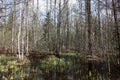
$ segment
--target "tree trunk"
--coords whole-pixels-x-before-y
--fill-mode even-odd
[[[24,23],[24,30],[25,28],[24,33],[24,49],[25,47],[24,52],[27,56],[28,55],[28,51],[29,41],[29,36],[28,23],[28,0],[26,0],[25,3],[25,15],[24,19],[25,17],[24,21],[25,25]]]
[[[87,10],[86,14],[87,12],[86,18],[87,16],[87,21],[88,33],[88,54],[91,55],[92,55],[92,34],[91,21],[91,0],[87,0],[86,3],[86,12]]]
[[[110,64],[109,55],[111,54],[107,53],[109,49],[109,38],[108,34],[109,36],[108,30],[109,32],[109,25],[108,12],[108,8],[106,7],[106,17],[107,15],[106,24],[105,28],[106,27],[105,29],[106,33],[105,39],[107,39],[105,41],[106,45],[105,50],[105,54],[107,54],[106,59],[107,60],[106,63],[107,61],[108,72],[110,75]],[[106,0],[106,6],[109,6],[108,5],[108,1]]]
[[[18,35],[18,56],[20,60],[21,57],[21,34],[22,22],[22,4],[20,4],[20,23]]]
[[[57,22],[58,20],[57,25],[57,35],[56,38],[57,36],[56,45],[56,55],[59,55],[60,51],[60,32],[61,20],[61,0],[59,0],[59,12],[57,18]]]
[[[91,26],[92,28],[91,21],[91,0],[86,0],[86,11],[87,15],[86,13],[87,22],[88,34],[88,55],[91,55],[92,57],[92,30]],[[87,79],[91,80],[91,76],[92,66],[92,62],[91,59],[88,63],[88,74],[89,78]]]
[[[14,44],[15,37],[15,33],[16,21],[16,0],[14,0],[14,7],[13,16],[13,20],[12,33],[12,53],[16,52],[15,51],[15,42]]]
[[[114,0],[112,0],[113,11],[114,15],[114,19],[115,23],[114,21],[115,25],[115,29],[116,35],[115,33],[116,44],[117,42],[116,48],[117,48],[119,53],[117,63],[120,64],[120,38],[119,27],[117,19],[117,12],[116,8],[117,10]]]
[[[102,43],[101,36],[101,24],[100,11],[100,0],[98,0],[98,32],[99,36],[98,34],[98,39],[99,43],[98,41],[99,48],[99,52],[102,56],[102,52],[101,54],[102,50],[101,52],[102,46],[101,41]]]
[[[66,12],[67,10],[66,15],[67,28],[67,32],[66,45],[66,49],[68,53],[69,50],[69,44],[70,40],[69,33],[69,7],[68,9],[69,4],[68,6],[69,1],[67,0],[66,3]]]

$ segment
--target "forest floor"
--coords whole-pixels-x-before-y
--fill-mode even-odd
[[[118,80],[120,79],[119,75],[120,73],[119,66],[116,66],[114,62],[115,62],[115,57],[111,56],[110,57],[110,64],[108,64],[108,62],[104,60],[102,60],[97,56],[95,56],[95,55],[91,57],[92,56],[79,55],[75,53],[64,53],[60,54],[60,57],[56,57],[56,55],[52,54],[46,54],[40,53],[42,54],[34,53],[34,55],[32,54],[26,57],[25,56],[23,60],[18,59],[18,57],[16,56],[11,55],[7,54],[0,54],[0,80],[40,80],[36,78],[44,78],[41,80],[47,80],[47,78],[53,78],[50,80],[59,80],[61,77],[58,77],[61,75],[62,77],[62,80],[77,80],[81,79],[84,80],[88,80],[85,78],[88,78],[88,62],[91,61],[92,61],[93,67],[92,75],[91,78],[95,80],[103,80],[103,78],[106,80],[109,78],[112,80]],[[108,65],[110,65],[110,74],[108,71]],[[42,77],[39,77],[40,76]]]

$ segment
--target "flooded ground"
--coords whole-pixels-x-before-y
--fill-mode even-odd
[[[91,72],[87,69],[89,69],[89,61],[85,60],[86,59],[79,56],[69,55],[64,55],[59,58],[58,58],[53,55],[49,55],[51,56],[39,57],[31,57],[27,58],[30,60],[28,63],[18,64],[20,61],[13,58],[5,58],[5,55],[4,57],[4,61],[0,57],[0,80],[120,80],[120,74],[119,67],[115,65],[111,62],[110,65],[110,73],[108,67],[108,63],[104,61],[92,61],[92,68]]]

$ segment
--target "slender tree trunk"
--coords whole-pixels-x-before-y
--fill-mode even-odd
[[[77,20],[75,20],[75,25],[74,25],[76,28],[76,32],[75,36],[76,34],[75,38],[76,42],[75,40],[76,44],[76,50],[78,54],[79,50],[79,30],[78,26],[79,28]]]
[[[56,0],[54,0],[54,21],[55,33],[56,31],[56,9],[55,11],[56,5]],[[53,50],[56,54],[56,42],[55,40],[53,47]]]
[[[22,4],[20,4],[20,23],[18,35],[18,56],[20,60],[21,58],[21,34],[22,22]]]
[[[66,15],[67,19],[66,17],[67,25],[67,36],[66,43],[67,41],[66,45],[66,49],[68,53],[70,40],[69,33],[69,7],[68,9],[69,4],[68,6],[69,1],[67,0],[66,3],[66,12],[67,10]]]
[[[99,52],[102,56],[102,52],[101,54],[102,50],[101,52],[102,46],[101,41],[102,43],[101,36],[101,24],[100,11],[100,0],[98,0],[98,29],[99,33],[98,31],[99,34],[98,39],[99,43],[98,41],[99,47]]]
[[[2,28],[3,26],[2,35],[2,46],[5,50],[5,33],[6,21],[6,15],[4,19],[3,17],[3,21],[5,21],[1,23],[3,23],[2,26],[3,24]],[[4,9],[5,5],[4,0],[2,2],[2,6]],[[5,10],[5,16],[6,14],[6,8]]]
[[[33,34],[32,32],[33,36],[33,49],[35,49],[36,43],[36,15],[34,9],[35,11],[34,0],[32,2],[32,7],[33,15],[34,19],[32,24],[32,28]]]
[[[57,21],[58,21],[57,24],[57,39],[56,42],[57,40],[56,45],[56,55],[59,55],[60,51],[60,32],[61,20],[61,0],[59,0],[59,11]]]
[[[114,19],[115,23],[114,21],[115,25],[115,33],[116,31],[115,37],[117,45],[116,48],[117,48],[119,53],[117,63],[120,64],[120,38],[119,27],[117,19],[117,12],[116,8],[117,10],[114,0],[112,0],[113,11],[114,15]]]
[[[14,50],[15,45],[14,43],[15,35],[14,37],[15,33],[15,32],[16,20],[15,22],[16,18],[16,0],[14,0],[14,6],[13,17],[13,21],[12,34],[12,53],[16,52]]]
[[[49,48],[50,29],[49,29],[50,28],[50,25],[49,25],[49,18],[48,17],[50,17],[50,11],[49,8],[50,6],[49,6],[49,1],[47,0],[46,4],[47,6],[46,5],[47,9],[46,9],[46,16],[47,16],[47,18],[46,18],[47,20],[46,20],[46,30],[47,30],[47,33],[46,34],[48,35],[46,37],[47,37],[48,47]],[[47,18],[48,18],[48,19]]]
[[[25,25],[24,23],[24,30],[25,28],[24,32],[23,36],[24,34],[24,46],[25,50],[24,48],[24,54],[25,52],[27,56],[28,54],[28,49],[29,41],[28,43],[29,39],[29,35],[28,32],[29,34],[28,25],[28,0],[26,0],[25,3],[25,15],[24,19],[25,17],[24,21]]]
[[[87,20],[88,34],[88,54],[91,55],[92,55],[92,30],[91,26],[92,28],[91,21],[91,0],[86,0],[86,12],[87,10],[86,14],[87,12],[86,18],[87,16]]]
[[[91,55],[92,57],[92,31],[91,18],[91,0],[86,0],[86,10],[87,16],[86,14],[87,21],[88,35],[88,55]],[[91,76],[92,66],[92,62],[90,60],[88,63],[88,68],[89,76],[88,74],[89,78],[87,79],[91,80]]]
[[[106,8],[106,14],[107,18],[106,23],[106,29],[105,27],[106,31],[106,40],[105,40],[107,44],[106,45],[105,54],[107,54],[107,58],[106,56],[107,60],[108,72],[110,76],[110,65],[109,54],[107,53],[109,49],[109,36],[108,38],[109,33],[108,32],[109,28],[109,24],[108,13],[108,9]],[[108,6],[108,4],[107,0],[106,1],[106,5],[107,6]]]

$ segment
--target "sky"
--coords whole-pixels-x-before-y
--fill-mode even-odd
[[[46,12],[46,2],[47,0],[42,0],[38,0],[39,1],[39,11],[38,12],[42,14],[45,14]],[[71,6],[75,4],[76,2],[76,0],[69,0],[69,6]],[[14,0],[4,0],[5,5],[6,4],[13,3]],[[37,0],[35,0],[34,1],[34,11],[37,7]],[[54,0],[49,0],[47,1],[49,1],[50,4],[50,1],[52,1],[53,8],[54,6]],[[33,3],[32,2],[33,0],[31,0],[30,4],[31,6],[29,7],[32,7]],[[7,9],[7,12],[11,11],[9,10],[11,9]],[[63,4],[63,2],[65,0],[61,0]],[[57,5],[58,3],[58,1],[60,0],[57,0]],[[19,6],[18,4],[17,8]],[[1,0],[0,2],[1,4]],[[23,0],[21,0],[21,1],[22,1]],[[12,8],[12,5],[11,6]],[[1,14],[0,13],[0,15],[1,15]]]
[[[40,9],[42,13],[43,12],[46,10],[46,0],[39,0],[39,11]],[[76,2],[76,0],[69,0],[69,6],[71,6],[75,4]],[[35,0],[34,4],[35,6],[36,8],[37,6],[37,0]],[[53,1],[55,0],[50,0],[48,0],[53,2],[51,3],[55,3]],[[56,0],[58,1],[60,0]],[[63,3],[63,0],[62,1]],[[54,5],[53,4],[53,6],[54,6]]]
[[[47,0],[42,0],[38,0],[39,1],[39,8],[40,12],[44,12],[46,9],[46,2]],[[76,0],[69,0],[69,6],[71,6],[75,4],[76,2]],[[5,3],[9,3],[14,1],[13,0],[4,0]],[[35,0],[34,1],[34,3],[35,9],[37,6],[37,0]],[[49,0],[47,1],[50,1],[48,2],[52,1],[53,7],[54,5],[54,0]],[[33,4],[32,1],[34,0],[32,0],[31,0],[31,4]],[[61,0],[63,2],[65,0]],[[58,0],[56,0],[58,1],[60,0]],[[0,2],[1,2],[1,1],[0,0]]]

